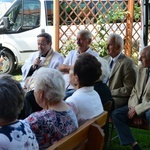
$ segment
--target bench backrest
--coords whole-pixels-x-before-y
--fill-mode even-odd
[[[71,150],[102,150],[104,141],[104,131],[100,128],[106,124],[106,122],[108,113],[105,110],[102,114],[94,118],[87,121],[83,124],[75,131],[67,136],[63,138],[48,148],[47,150],[66,150],[64,149]]]

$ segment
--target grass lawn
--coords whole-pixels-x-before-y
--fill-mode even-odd
[[[150,130],[144,130],[133,128],[131,128],[132,132],[140,146],[141,146],[143,150],[150,150]],[[120,146],[120,143],[118,137],[116,138],[115,139],[111,141],[109,148],[109,150],[131,150],[131,147],[129,146]],[[117,134],[115,128],[113,132],[113,136],[114,138]]]
[[[22,81],[22,77],[21,68],[18,68],[17,70],[12,73],[12,74],[17,81],[21,82]]]

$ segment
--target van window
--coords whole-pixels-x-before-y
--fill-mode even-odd
[[[40,3],[37,1],[36,1],[33,3],[29,1],[25,1],[24,6],[23,18],[24,22],[23,21],[23,26],[38,26],[40,23]]]
[[[13,33],[17,32],[21,32],[38,27],[40,24],[40,2],[36,0],[31,0],[33,1],[28,0],[24,1],[23,5],[21,0],[18,0],[8,11],[5,15],[4,17],[8,17],[10,25],[10,29],[8,31],[9,33],[13,32]]]
[[[46,25],[48,26],[52,26],[53,24],[53,2],[51,1],[45,1],[45,6],[46,10],[45,8],[46,12],[47,15],[46,16]]]

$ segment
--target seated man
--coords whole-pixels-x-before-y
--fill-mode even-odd
[[[147,46],[146,48],[145,46],[141,53],[140,60],[142,63],[143,64],[138,67],[137,78],[136,83],[133,89],[128,102],[128,106],[125,106],[117,109],[112,112],[112,119],[118,134],[121,145],[130,145],[132,146],[134,150],[142,150],[136,141],[131,132],[130,128],[128,124],[128,121],[132,122],[137,125],[141,125],[143,122],[143,118],[145,118],[150,126],[150,81],[149,77],[150,67],[150,46]]]
[[[69,53],[66,57],[63,63],[64,64],[59,65],[59,70],[64,73],[64,77],[66,84],[66,90],[67,88],[66,94],[66,98],[72,95],[72,93],[76,90],[74,90],[73,86],[70,85],[69,80],[69,71],[70,69],[74,64],[78,56],[83,53],[88,53],[96,57],[96,58],[100,56],[99,55],[97,52],[91,50],[90,45],[92,41],[92,35],[90,31],[86,30],[80,30],[77,34],[77,40],[78,50],[71,50]],[[104,58],[99,58],[102,59]],[[107,62],[106,63],[107,65]]]
[[[128,57],[122,52],[123,48],[123,40],[121,36],[117,34],[113,33],[111,34],[110,34],[107,40],[107,50],[108,56],[105,57],[108,62],[109,62],[111,71],[107,84],[109,87],[111,91],[112,96],[115,102],[115,108],[118,108],[127,105],[132,89],[135,84],[136,78],[136,69],[135,64],[132,59]]]
[[[29,114],[36,111],[41,110],[41,107],[39,107],[35,100],[33,92],[34,88],[34,75],[36,75],[36,71],[41,67],[46,67],[50,68],[57,69],[59,65],[63,63],[64,58],[62,55],[55,51],[51,48],[52,42],[52,36],[47,33],[42,33],[38,35],[37,38],[38,51],[34,53],[32,53],[29,57],[25,62],[25,63],[22,67],[23,82],[24,82],[28,79],[26,78],[29,77],[31,78],[26,83],[27,92],[25,96],[25,106],[27,106],[26,111],[29,110],[28,114]]]
[[[62,55],[55,51],[51,48],[52,42],[52,36],[47,33],[42,33],[38,35],[37,38],[38,51],[34,53],[33,52],[25,62],[21,69],[22,71],[22,80],[25,81],[27,77],[32,75],[37,69],[41,67],[45,67],[57,69],[60,64],[64,61],[64,57]]]

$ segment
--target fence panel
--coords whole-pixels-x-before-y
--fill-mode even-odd
[[[99,52],[101,56],[105,55],[104,49],[105,51],[106,49],[106,39],[110,33],[114,32],[120,34],[125,40],[126,34],[126,24],[127,18],[128,10],[128,1],[126,0],[105,0],[107,1],[101,0],[61,0],[63,1],[59,1],[60,12],[59,16],[60,24],[59,31],[60,35],[59,39],[60,43],[60,49],[64,48],[61,46],[65,46],[67,41],[73,40],[72,44],[73,43],[75,42],[77,32],[82,29],[87,29],[91,31],[93,35],[93,41],[92,48]],[[131,42],[133,50],[138,51],[139,46],[140,34],[140,28],[141,24],[140,19],[140,0],[136,1],[135,0],[134,6],[135,10],[134,14],[132,34],[132,42]]]

